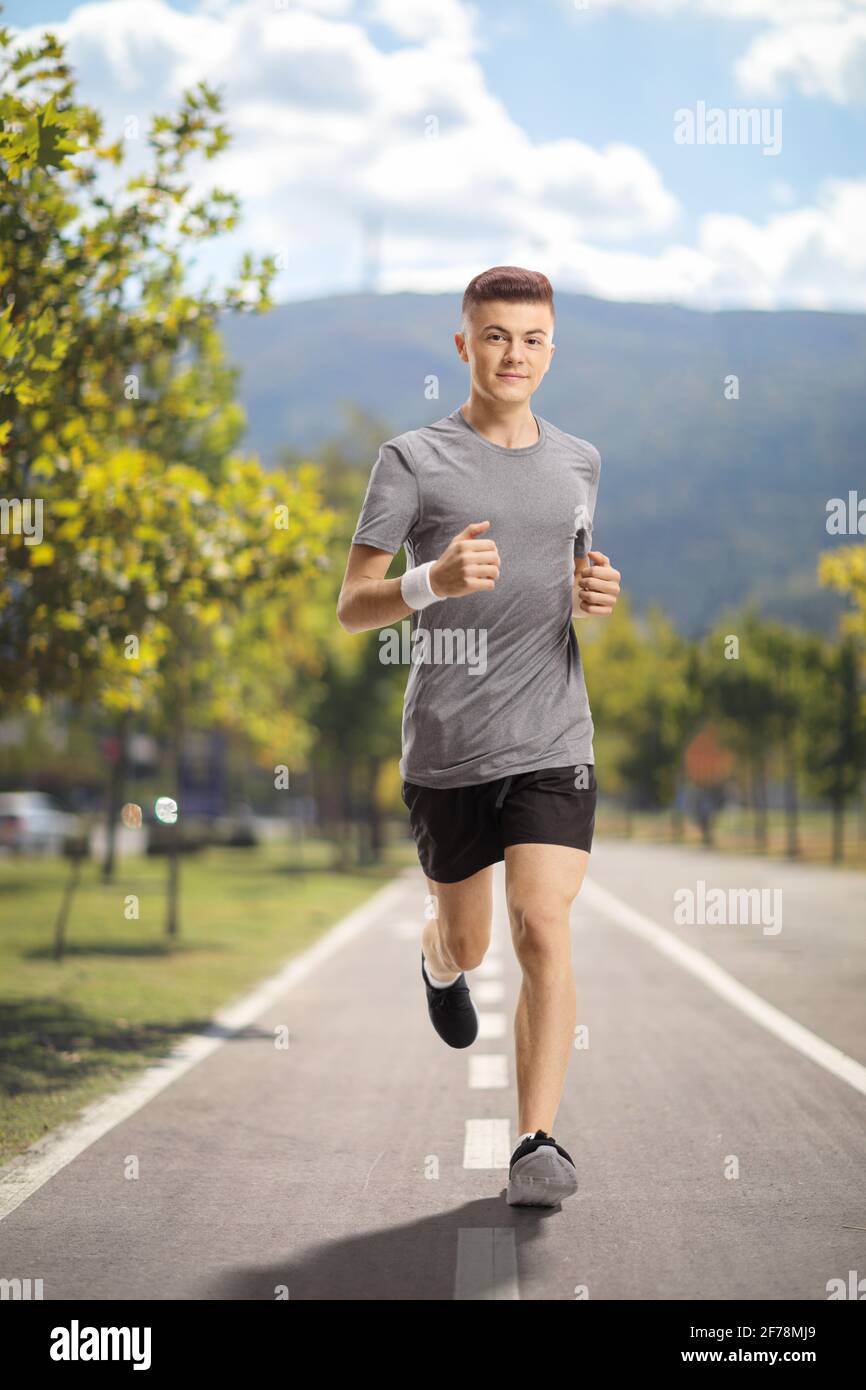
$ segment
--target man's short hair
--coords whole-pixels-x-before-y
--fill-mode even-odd
[[[464,327],[478,305],[486,301],[499,300],[514,302],[530,302],[547,304],[555,320],[552,284],[543,273],[514,266],[498,266],[487,270],[474,277],[464,291],[462,303],[461,316]]]

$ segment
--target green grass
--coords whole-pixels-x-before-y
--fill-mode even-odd
[[[671,812],[656,813],[638,812],[627,818],[621,808],[612,803],[600,804],[596,821],[596,833],[599,838],[628,838],[640,842],[673,842]],[[724,810],[714,821],[714,849],[736,854],[762,854],[755,843],[752,812],[732,807]],[[832,829],[830,811],[809,809],[802,812],[799,818],[800,860],[807,863],[831,864]],[[845,818],[844,857],[840,867],[866,870],[866,818],[853,804]],[[787,834],[784,813],[775,809],[767,812],[768,836],[766,858],[787,858]],[[700,831],[693,821],[684,817],[682,835],[678,843],[700,845]]]
[[[329,846],[307,842],[301,868],[287,845],[267,845],[255,850],[212,850],[182,859],[180,933],[171,940],[164,931],[166,862],[163,858],[121,860],[114,885],[102,885],[95,863],[85,863],[68,924],[66,958],[57,963],[52,956],[54,923],[69,866],[63,860],[3,860],[0,869],[0,1163],[147,1065],[167,1055],[182,1036],[205,1026],[214,1011],[265,978],[415,859],[411,842],[390,848],[384,865],[341,873],[331,869]],[[126,898],[134,893],[139,899],[139,920],[125,918]]]

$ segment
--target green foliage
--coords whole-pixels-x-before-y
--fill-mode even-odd
[[[843,631],[859,639],[862,646],[866,638],[866,545],[858,544],[845,546],[822,554],[819,561],[818,576],[821,583],[845,595],[851,602],[852,606],[843,616],[841,625]]]
[[[589,632],[590,622],[578,629],[599,746],[603,749],[606,787],[628,792],[630,799],[640,806],[653,809],[670,804],[676,788],[685,741],[699,714],[700,690],[690,678],[689,644],[678,635],[661,611],[653,609],[644,623],[636,621],[628,596],[622,596],[611,619],[605,619],[599,629]]]
[[[6,695],[35,709],[52,693],[146,714],[155,727],[169,725],[179,712],[236,726],[274,755],[309,736],[299,712],[275,720],[274,707],[291,707],[304,666],[294,632],[304,582],[316,574],[333,516],[322,507],[313,467],[266,474],[255,461],[233,454],[245,422],[235,397],[236,373],[225,362],[217,320],[226,309],[267,310],[274,263],[244,256],[236,283],[220,293],[189,290],[187,257],[197,243],[232,229],[239,215],[236,197],[218,189],[193,201],[188,166],[194,155],[214,159],[229,141],[218,94],[203,83],[184,94],[177,113],[154,117],[148,136],[150,167],[124,182],[112,200],[99,190],[99,168],[123,165],[123,143],[103,144],[100,115],[77,104],[60,44],[48,34],[36,48],[14,50],[7,30],[0,37],[3,100],[0,142],[4,196],[0,225],[0,350],[5,366],[0,387],[0,476],[5,497],[41,502],[44,536],[37,545],[13,531],[0,538],[6,581],[0,594],[0,676]]]

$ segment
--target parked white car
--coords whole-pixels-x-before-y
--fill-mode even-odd
[[[15,792],[0,792],[0,849],[21,853],[61,854],[67,840],[76,838],[82,832],[78,816],[64,811],[50,794],[38,791]]]

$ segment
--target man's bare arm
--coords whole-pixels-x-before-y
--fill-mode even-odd
[[[391,554],[367,545],[352,543],[337,607],[338,620],[346,631],[353,633],[384,626],[404,618],[414,611],[406,604],[401,591],[401,577],[389,580],[384,578],[392,558]],[[489,526],[489,520],[469,524],[454,537],[429,572],[430,585],[438,598],[453,598],[493,588],[501,570],[498,550],[493,540],[478,538]]]
[[[364,544],[352,544],[337,606],[338,621],[347,632],[354,633],[385,626],[409,616],[413,610],[406,604],[401,592],[401,575],[391,579],[384,578],[394,556],[389,553]]]

